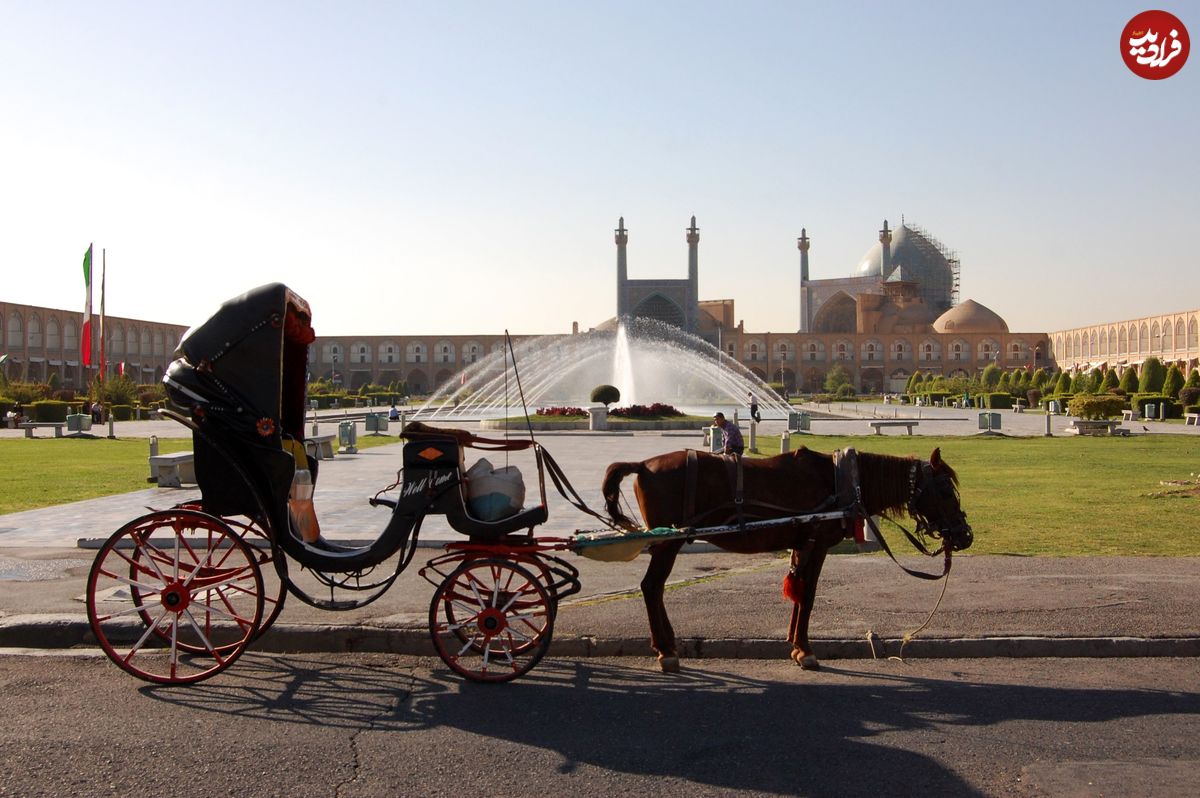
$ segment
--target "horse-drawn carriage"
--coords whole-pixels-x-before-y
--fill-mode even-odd
[[[304,432],[308,350],[314,338],[308,304],[284,285],[272,283],[227,302],[208,321],[186,333],[164,381],[175,410],[163,412],[192,430],[200,500],[145,514],[116,530],[99,551],[89,576],[86,598],[91,629],[103,650],[122,670],[155,683],[188,683],[208,678],[227,668],[278,618],[288,594],[322,610],[346,610],[364,606],[384,593],[414,557],[423,518],[440,513],[462,537],[419,571],[435,587],[428,618],[436,653],[457,673],[478,681],[507,681],[531,670],[549,648],[559,600],[580,590],[579,571],[560,554],[626,550],[635,555],[647,545],[655,552],[643,587],[650,612],[652,643],[668,668],[675,641],[661,603],[661,588],[682,541],[703,536],[733,551],[781,549],[823,553],[825,532],[853,517],[901,505],[945,541],[944,550],[969,546],[969,533],[947,476],[936,462],[908,472],[907,490],[845,493],[852,504],[836,507],[811,498],[825,477],[749,464],[735,486],[701,485],[724,468],[713,456],[689,457],[677,481],[669,468],[657,469],[665,483],[627,464],[612,464],[604,487],[614,530],[560,537],[534,535],[548,519],[545,476],[576,506],[587,510],[549,454],[534,440],[489,440],[461,431],[409,425],[398,478],[368,501],[389,512],[383,531],[369,545],[347,545],[323,537],[311,500],[321,464],[306,450]],[[538,503],[491,514],[472,501],[463,455],[464,449],[531,451],[537,468]],[[638,473],[638,494],[649,530],[621,517],[614,493],[625,473]],[[647,505],[666,490],[688,495],[687,513]],[[780,484],[794,497],[768,501],[755,493]],[[796,601],[808,596],[802,643],[816,580],[814,573]],[[786,487],[786,480],[799,477],[813,485]]]

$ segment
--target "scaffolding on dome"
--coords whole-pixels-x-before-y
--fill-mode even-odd
[[[943,257],[949,265],[951,270],[950,303],[951,308],[959,304],[960,296],[960,261],[955,251],[946,246],[924,228],[918,225],[906,221],[902,223],[918,235],[914,238],[914,242],[917,247],[927,253],[935,252]]]

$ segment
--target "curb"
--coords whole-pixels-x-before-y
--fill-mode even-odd
[[[1200,637],[1055,637],[1021,636],[958,638],[916,638],[902,646],[904,655],[910,658],[1113,658],[1136,657],[1200,657]],[[427,628],[421,627],[391,627],[276,623],[263,637],[250,645],[253,650],[276,653],[388,653],[421,656],[436,656]],[[61,649],[97,645],[85,617],[74,615],[16,615],[0,618],[0,648]],[[747,638],[681,638],[678,642],[680,656],[695,659],[787,659],[792,648],[783,640]],[[585,636],[553,639],[548,655],[563,657],[644,657],[653,655],[647,638]],[[866,659],[901,656],[902,640],[814,638],[813,644],[821,659]]]

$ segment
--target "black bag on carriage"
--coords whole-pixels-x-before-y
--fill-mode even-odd
[[[280,282],[258,287],[223,304],[211,318],[186,332],[164,379],[171,402],[189,415],[198,428],[193,435],[196,474],[205,511],[217,515],[239,515],[266,520],[276,529],[287,529],[287,499],[296,467],[307,467],[316,480],[318,462],[304,453],[304,421],[308,346],[314,339],[308,303]]]

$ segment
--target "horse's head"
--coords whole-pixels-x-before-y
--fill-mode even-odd
[[[953,551],[964,550],[972,544],[973,534],[960,505],[956,473],[941,459],[939,447],[933,451],[929,461],[915,465],[911,476],[912,490],[908,505],[909,515],[932,536],[941,538],[948,549]]]

